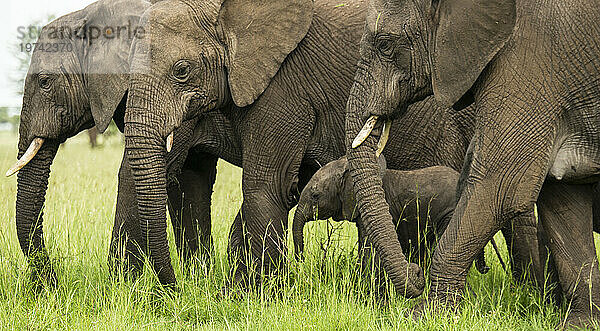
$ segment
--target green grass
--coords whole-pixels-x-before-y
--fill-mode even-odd
[[[221,294],[229,268],[226,255],[228,229],[241,203],[240,169],[220,161],[213,200],[213,235],[215,242],[215,252],[211,269],[197,266],[185,271],[178,263],[170,228],[171,250],[181,292],[164,294],[149,271],[136,281],[127,281],[109,274],[106,261],[115,208],[116,176],[122,153],[119,138],[112,138],[97,150],[89,150],[84,136],[72,139],[61,148],[54,162],[46,202],[44,227],[47,246],[55,263],[59,279],[57,288],[34,292],[27,280],[27,266],[18,245],[14,225],[16,178],[0,179],[0,327],[8,329],[134,329],[251,329],[270,330],[323,329],[327,330],[354,329],[414,329],[432,330],[475,329],[482,330],[551,329],[560,323],[566,309],[545,303],[541,294],[533,288],[515,286],[510,277],[503,271],[488,244],[486,255],[493,268],[486,276],[471,270],[469,283],[475,295],[468,295],[459,314],[438,316],[415,322],[405,314],[422,299],[409,300],[394,296],[386,306],[378,305],[366,289],[368,285],[358,275],[356,261],[356,230],[349,223],[342,226],[314,222],[307,227],[307,260],[303,263],[289,262],[289,268],[282,276],[283,287],[267,286],[247,295]],[[16,137],[7,133],[0,133],[0,169],[5,170],[14,162],[16,153]],[[328,242],[326,233],[335,227],[334,236]],[[497,237],[506,259],[506,249],[501,238]]]

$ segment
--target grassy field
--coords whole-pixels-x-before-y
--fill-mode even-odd
[[[27,281],[27,266],[18,245],[14,225],[16,176],[0,181],[0,328],[5,329],[30,330],[47,329],[242,329],[275,330],[320,329],[328,330],[365,329],[411,329],[436,330],[472,329],[483,330],[552,329],[560,324],[567,308],[545,303],[542,293],[532,288],[515,286],[508,274],[503,271],[488,244],[486,255],[493,269],[485,276],[471,270],[469,281],[473,294],[469,294],[459,314],[438,316],[416,322],[406,316],[408,311],[419,301],[393,297],[387,305],[379,305],[365,289],[369,286],[357,275],[356,254],[356,230],[351,226],[315,222],[307,227],[307,259],[304,263],[290,262],[289,270],[282,276],[284,285],[280,288],[268,286],[241,297],[221,293],[229,269],[226,256],[227,232],[241,203],[240,178],[241,170],[223,162],[219,163],[218,176],[213,197],[213,232],[215,251],[212,268],[199,267],[183,270],[177,261],[171,229],[170,234],[171,250],[181,292],[165,295],[149,271],[136,281],[128,281],[110,276],[106,263],[115,207],[117,169],[122,155],[122,147],[118,137],[107,141],[101,149],[89,150],[84,135],[71,140],[61,148],[54,162],[46,201],[44,226],[46,242],[57,269],[59,280],[58,287],[35,293]],[[0,132],[0,169],[5,170],[14,162],[16,153],[16,136]],[[505,258],[506,254],[502,240],[498,237]],[[328,232],[334,233],[328,241]]]

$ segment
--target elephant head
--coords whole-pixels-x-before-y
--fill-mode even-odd
[[[375,156],[379,136],[386,134],[384,122],[402,113],[408,105],[432,94],[447,107],[469,99],[473,85],[483,70],[510,37],[515,24],[516,10],[514,0],[434,0],[409,1],[371,0],[361,45],[361,58],[347,105],[346,136],[350,172],[352,176],[359,210],[364,224],[367,237],[371,240],[382,263],[397,292],[416,297],[422,292],[424,282],[418,266],[407,263],[395,234],[377,171]]]
[[[144,39],[135,39],[130,60],[131,74],[125,123],[126,149],[135,179],[144,248],[149,255],[162,284],[174,283],[175,279],[169,255],[166,233],[166,191],[165,144],[167,153],[171,148],[174,130],[186,119],[226,107],[241,108],[252,104],[265,90],[287,56],[305,36],[312,21],[313,9],[313,0],[267,0],[259,3],[241,0],[167,0],[157,2],[146,12],[141,20],[149,33]]]
[[[356,202],[353,190],[352,180],[348,170],[348,161],[345,156],[337,160],[330,162],[318,170],[311,178],[302,191],[299,200],[293,220],[292,231],[296,258],[303,259],[304,242],[303,230],[306,223],[315,220],[325,220],[331,218],[335,221],[349,221],[356,222],[359,216],[356,208]],[[383,177],[387,168],[385,158],[382,154],[378,159],[380,172],[380,176]]]
[[[345,157],[331,162],[319,169],[311,178],[301,193],[297,207],[293,219],[292,231],[296,258],[303,259],[304,243],[303,229],[306,223],[315,220],[332,218],[336,221],[341,221],[345,220],[354,221],[357,215],[353,215],[354,207],[354,199],[351,186],[351,181],[347,181],[349,175],[347,171],[348,167],[347,160]]]
[[[35,276],[42,266],[49,266],[42,235],[42,212],[51,164],[61,142],[83,130],[96,125],[101,132],[105,130],[119,105],[124,112],[123,98],[127,89],[128,55],[133,33],[139,18],[149,3],[143,1],[103,0],[92,4],[82,10],[61,17],[43,27],[32,55],[30,67],[25,81],[23,102],[19,132],[19,160],[5,175],[10,176],[19,170],[16,209],[16,219],[17,233],[21,248],[32,264]],[[54,277],[50,268],[44,277]]]

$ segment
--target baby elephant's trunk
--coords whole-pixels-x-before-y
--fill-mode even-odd
[[[306,223],[307,222],[314,220],[311,206],[305,202],[301,199],[300,203],[299,203],[293,218],[292,231],[294,246],[295,256],[297,260],[302,261],[304,260],[304,241],[303,230]]]

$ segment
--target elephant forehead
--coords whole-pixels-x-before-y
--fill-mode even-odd
[[[137,39],[135,44],[140,44],[135,50],[135,52],[143,52],[154,58],[159,58],[166,57],[166,59],[173,58],[193,58],[206,47],[210,49],[215,48],[210,46],[216,44],[215,29],[214,24],[208,22],[203,11],[199,8],[193,9],[185,3],[180,1],[164,1],[158,3],[145,12],[144,15],[140,21],[140,25],[144,28],[145,33],[142,38]]]
[[[336,160],[331,162],[327,164],[317,171],[313,177],[316,181],[321,180],[321,181],[333,179],[340,179],[346,168],[347,162],[344,158],[344,160]]]
[[[367,14],[367,30],[374,34],[384,32],[395,32],[399,33],[402,32],[402,26],[407,23],[410,19],[413,6],[410,4],[413,2],[405,1],[397,1],[378,0],[370,2]]]
[[[133,72],[138,72],[153,68],[152,70],[163,68],[168,68],[176,61],[180,59],[185,59],[198,61],[200,57],[210,58],[222,56],[218,48],[217,41],[211,38],[207,32],[196,29],[194,34],[191,29],[181,32],[173,29],[169,26],[157,22],[148,25],[147,34],[142,38],[135,38],[133,52],[131,56],[131,68]]]
[[[82,70],[76,55],[75,49],[71,48],[62,52],[56,52],[46,51],[36,48],[32,55],[28,73],[29,75],[42,73],[49,74],[81,74]],[[41,37],[37,43],[47,43]]]
[[[210,0],[194,6],[184,1],[170,0],[159,2],[148,9],[144,14],[141,21],[148,25],[148,29],[158,29],[159,32],[166,32],[159,27],[162,27],[172,33],[194,36],[205,31],[215,27],[218,12],[216,8],[210,8]]]

